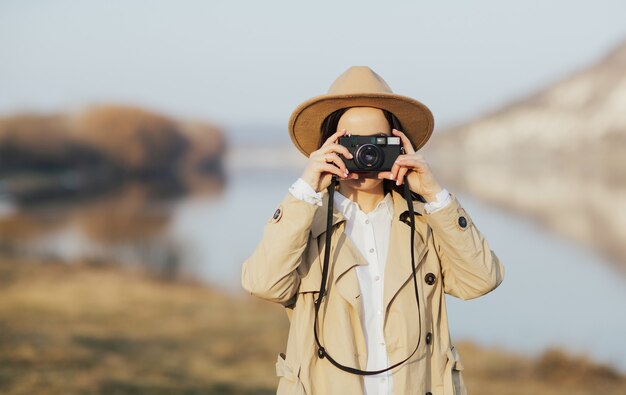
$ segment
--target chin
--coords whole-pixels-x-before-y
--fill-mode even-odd
[[[381,183],[385,180],[376,178],[378,173],[372,172],[370,173],[356,173],[359,174],[359,179],[341,181],[349,185],[351,189],[365,191],[376,189]]]

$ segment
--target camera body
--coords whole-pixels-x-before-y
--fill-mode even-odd
[[[404,153],[400,137],[384,135],[352,135],[348,136],[340,136],[338,142],[339,144],[346,147],[353,156],[351,160],[342,155],[341,158],[345,164],[348,172],[378,172],[391,170],[393,164],[399,155]]]

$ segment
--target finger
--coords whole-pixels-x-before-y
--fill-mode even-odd
[[[348,171],[344,163],[337,154],[333,152],[328,152],[330,153],[326,153],[324,157],[324,161],[327,163],[329,161],[336,164],[340,169],[342,173],[348,173]]]
[[[344,127],[342,130],[338,131],[330,136],[324,143],[322,146],[326,146],[335,142],[338,138],[346,133],[346,129]]]
[[[344,127],[343,129],[336,132],[330,136],[329,137],[325,142],[324,145],[326,145],[334,143],[338,140],[338,138],[346,133],[346,129]]]
[[[415,160],[419,162],[423,162],[426,163],[424,156],[418,153],[415,153],[411,154],[402,154],[397,156],[396,160]]]
[[[345,178],[345,173],[342,173],[340,169],[332,164],[328,163],[320,163],[318,168],[323,171],[333,174],[338,175],[336,176],[340,178],[343,179]]]
[[[398,156],[394,162],[390,171],[392,174],[393,180],[397,180],[397,175],[402,163],[401,160],[408,156],[405,154],[400,154],[402,155],[398,155]]]
[[[353,154],[351,154],[347,147],[344,146],[336,143],[332,143],[322,148],[324,149],[321,151],[325,153],[330,152],[335,152],[340,153],[345,157],[349,159],[353,159]]]
[[[410,169],[406,167],[401,167],[398,173],[397,182],[396,180],[396,185],[401,185],[403,184],[405,180],[404,178]]]
[[[392,177],[391,179],[396,180],[397,180],[397,178],[398,172],[401,166],[401,164],[396,160],[392,166],[392,167],[390,170]]]
[[[393,179],[392,176],[392,172],[390,171],[382,171],[377,174],[377,178],[380,179]]]
[[[399,165],[413,168],[417,171],[420,172],[424,172],[427,168],[427,163],[423,160],[411,157],[407,157],[399,160],[397,162]]]
[[[400,137],[403,143],[403,145],[404,149],[407,154],[411,154],[415,153],[415,151],[410,140],[409,139],[403,132],[399,131],[396,129],[392,129],[392,133],[395,135]]]

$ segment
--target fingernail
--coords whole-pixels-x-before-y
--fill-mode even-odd
[[[396,183],[396,185],[399,185],[400,184],[400,180],[397,180]]]
[[[346,169],[345,176],[348,176],[349,173]]]

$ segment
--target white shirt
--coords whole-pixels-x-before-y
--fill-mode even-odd
[[[389,192],[385,196],[371,212],[365,214],[356,203],[336,191],[333,196],[335,208],[342,213],[346,220],[345,233],[367,261],[367,265],[356,266],[356,272],[361,290],[364,322],[362,323],[367,347],[367,361],[366,370],[378,370],[387,368],[389,364],[383,328],[384,321],[383,304],[383,290],[385,266],[388,249],[391,224],[393,217],[393,198]],[[364,395],[386,395],[393,394],[392,374],[388,371],[375,375],[362,376],[364,381]],[[288,190],[297,198],[321,206],[321,194],[316,191],[300,177]],[[436,210],[443,208],[450,202],[449,193],[444,189],[437,197],[437,202],[431,202],[429,209]]]
[[[289,187],[289,191],[297,198],[322,207],[322,192],[317,192],[307,183],[300,177],[296,182]],[[436,199],[435,201],[424,203],[424,209],[428,215],[433,213],[448,205],[451,201],[451,197],[448,191],[444,188],[435,195]],[[333,195],[337,197],[337,194]]]

